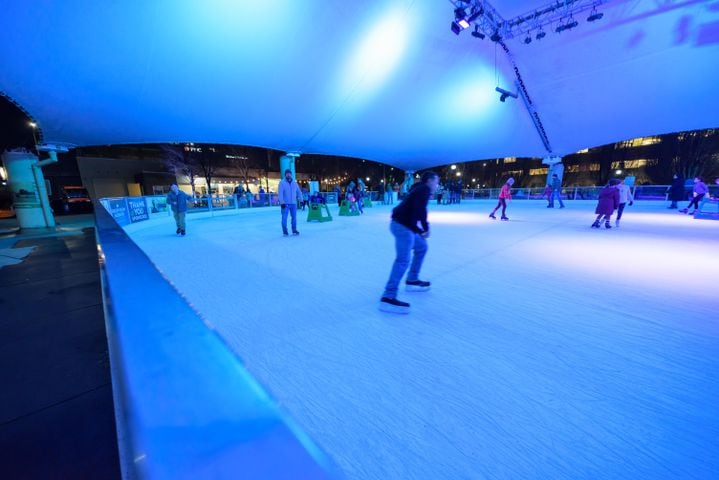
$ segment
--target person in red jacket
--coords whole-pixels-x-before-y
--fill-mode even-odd
[[[511,200],[511,193],[510,191],[511,187],[514,183],[514,180],[511,176],[502,187],[499,194],[499,200],[497,205],[494,209],[490,214],[489,217],[493,219],[497,219],[494,214],[502,206],[502,213],[501,220],[509,220],[506,214],[506,204],[507,200]]]
[[[612,228],[610,224],[611,216],[618,207],[620,202],[620,194],[617,187],[620,183],[620,180],[616,179],[611,179],[607,185],[600,191],[598,199],[598,204],[595,211],[597,217],[595,221],[590,227],[599,229],[602,217],[604,217],[605,224],[605,228],[609,229]]]

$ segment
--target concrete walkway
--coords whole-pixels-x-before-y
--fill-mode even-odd
[[[0,235],[0,303],[0,457],[0,478],[25,479],[81,478],[108,479],[120,478],[112,394],[99,273],[92,215],[60,217],[56,229],[42,229]],[[14,219],[2,219],[0,223],[0,232],[9,230]]]

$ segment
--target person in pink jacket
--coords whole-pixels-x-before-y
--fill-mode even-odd
[[[514,183],[514,180],[511,176],[502,187],[499,194],[499,200],[497,205],[494,209],[490,214],[489,217],[493,219],[497,219],[494,214],[502,206],[502,213],[501,220],[509,220],[506,214],[507,200],[511,200],[511,187]]]
[[[611,179],[605,187],[600,191],[598,199],[598,204],[595,211],[597,217],[595,221],[590,227],[599,229],[602,217],[604,217],[605,224],[605,228],[610,229],[612,228],[610,224],[611,216],[618,207],[620,202],[620,194],[617,187],[620,183],[620,180],[616,179]]]

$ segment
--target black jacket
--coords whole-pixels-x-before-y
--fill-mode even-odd
[[[392,215],[392,219],[396,222],[419,234],[429,231],[429,225],[427,222],[427,206],[430,196],[430,187],[425,183],[419,183],[414,185],[401,203],[393,209]],[[421,223],[421,228],[416,224]]]

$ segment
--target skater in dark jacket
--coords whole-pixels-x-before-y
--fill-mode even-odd
[[[436,191],[439,180],[436,173],[431,171],[423,173],[421,182],[414,185],[399,205],[393,209],[390,229],[395,239],[396,257],[387,283],[380,302],[380,310],[395,313],[409,313],[409,303],[396,300],[400,281],[409,267],[406,283],[408,290],[429,290],[430,282],[419,280],[419,274],[427,248],[427,239],[429,235],[429,225],[427,221],[427,205],[430,198]],[[411,250],[413,254],[410,267],[410,254]]]
[[[612,228],[610,224],[611,217],[615,209],[618,208],[620,200],[620,194],[617,186],[621,182],[617,179],[611,179],[608,184],[600,191],[598,204],[595,212],[597,215],[596,221],[592,224],[592,228],[599,228],[603,216],[605,223],[605,228],[609,229]]]
[[[511,199],[511,193],[510,189],[514,182],[514,180],[511,176],[502,187],[499,194],[499,200],[497,205],[490,214],[489,217],[496,220],[495,213],[501,206],[502,210],[501,220],[509,220],[506,215],[507,201]]]
[[[671,186],[667,190],[668,197],[671,201],[671,205],[666,208],[673,209],[678,209],[677,202],[680,201],[685,200],[684,189],[684,178],[680,175],[674,174]]]

